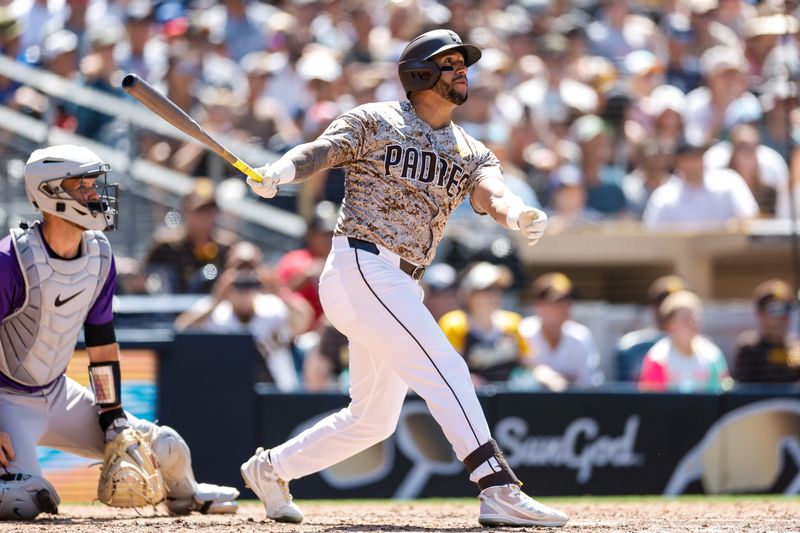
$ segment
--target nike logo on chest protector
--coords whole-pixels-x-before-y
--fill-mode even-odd
[[[73,299],[82,293],[86,289],[82,289],[82,290],[65,299],[62,300],[60,294],[56,297],[55,301],[55,305],[56,307],[60,307]]]

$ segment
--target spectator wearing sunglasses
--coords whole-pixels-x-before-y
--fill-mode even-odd
[[[759,284],[754,293],[754,300],[758,329],[745,332],[738,339],[733,375],[737,382],[748,383],[790,383],[800,381],[800,343],[789,339],[788,334],[791,312],[795,302],[794,290],[787,282],[777,279],[772,279]]]

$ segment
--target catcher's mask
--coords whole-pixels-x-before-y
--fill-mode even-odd
[[[117,184],[109,184],[107,178],[110,166],[91,150],[85,147],[68,145],[58,145],[34,151],[26,163],[24,175],[25,188],[29,201],[39,210],[69,221],[85,229],[92,230],[113,230],[117,228],[119,188]],[[74,187],[76,180],[80,180],[78,187]]]
[[[478,61],[482,54],[479,48],[470,44],[463,43],[460,37],[453,31],[442,29],[437,29],[425,33],[415,38],[406,46],[401,55],[398,66],[398,73],[407,97],[414,91],[426,90],[432,88],[436,83],[441,75],[442,69],[431,59],[436,55],[451,50],[458,50],[463,54],[465,66],[469,67]]]

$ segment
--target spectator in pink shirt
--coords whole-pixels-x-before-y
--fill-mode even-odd
[[[720,348],[709,339],[700,334],[702,307],[701,301],[697,295],[689,291],[682,290],[669,295],[659,307],[659,314],[667,332],[667,336],[659,341],[648,351],[643,362],[639,383],[640,389],[644,391],[663,392],[705,392],[709,393],[722,392],[730,387],[731,383],[725,357]]]

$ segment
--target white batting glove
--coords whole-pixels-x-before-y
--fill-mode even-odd
[[[544,211],[531,207],[525,207],[519,216],[518,221],[519,231],[527,238],[529,247],[535,245],[544,234],[548,223],[547,215]]]
[[[246,180],[252,191],[260,197],[269,199],[275,197],[278,191],[278,183],[277,181],[270,171],[270,165],[255,169],[262,177],[262,181],[258,182],[249,177]]]

